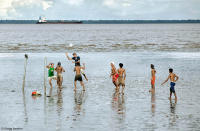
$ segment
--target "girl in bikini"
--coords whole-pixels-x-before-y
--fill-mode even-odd
[[[112,81],[116,88],[117,91],[118,89],[118,80],[117,82],[119,75],[120,74],[118,74],[113,62],[111,64],[111,72],[110,77],[112,77]]]

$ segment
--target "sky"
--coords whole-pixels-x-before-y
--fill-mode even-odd
[[[0,0],[0,19],[17,19],[15,20],[22,19],[26,20],[38,19],[40,15],[47,18],[45,19],[75,20],[158,20],[164,20],[162,19],[168,20],[179,19],[177,20],[184,19],[200,19],[200,0]]]

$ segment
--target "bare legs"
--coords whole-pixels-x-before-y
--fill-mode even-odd
[[[83,81],[80,81],[81,86],[83,87],[83,91],[85,91],[85,87]],[[74,81],[74,87],[75,85],[74,91],[76,91],[77,87],[77,81]]]
[[[114,86],[115,85],[117,91],[119,89],[118,82],[117,81],[113,81]]]
[[[80,83],[83,88],[83,91],[85,91],[85,89],[83,81],[80,82]]]
[[[175,92],[174,93],[175,99],[175,103],[177,103],[177,96]],[[171,93],[170,91],[170,96],[169,99],[171,103],[171,101],[172,91]]]
[[[121,93],[124,94],[125,85],[123,84],[124,85],[118,84],[119,85],[115,88],[117,88],[116,91],[120,91],[120,86],[122,86],[122,88]]]
[[[124,91],[125,85],[122,85],[122,94],[124,94]]]
[[[175,103],[177,103],[177,97],[176,93],[174,93],[175,99]]]
[[[49,79],[50,88],[49,95],[46,97],[50,97],[52,94],[52,88],[53,90],[52,81],[51,83],[52,79]]]
[[[57,84],[59,89],[61,90],[62,88],[63,77],[58,76],[57,79]]]
[[[153,84],[151,84],[151,90],[150,88],[149,92],[153,92],[151,91],[155,92],[155,85]]]
[[[76,82],[78,81],[74,81],[74,87],[75,85],[74,91],[76,91],[77,85],[76,87]]]
[[[88,81],[88,79],[85,74],[83,74],[84,78]]]

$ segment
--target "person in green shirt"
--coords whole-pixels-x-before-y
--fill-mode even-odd
[[[52,79],[55,80],[58,78],[55,76],[54,75],[54,69],[55,71],[54,67],[54,63],[50,63],[50,64],[45,67],[48,68],[48,76],[50,87],[50,92],[48,96],[49,98],[51,95],[53,86],[52,85],[52,81],[51,83]]]

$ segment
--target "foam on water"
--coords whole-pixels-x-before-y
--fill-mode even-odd
[[[34,52],[38,53],[55,52],[75,51],[84,52],[102,52],[119,51],[117,52],[126,51],[168,51],[191,52],[196,52],[200,51],[200,24],[131,24],[111,25],[113,24],[106,25],[102,24],[98,25],[89,25],[85,24],[81,25],[39,25],[35,24],[29,25],[25,24],[15,25],[0,25],[0,52],[6,53],[13,52],[19,53],[24,52]]]

